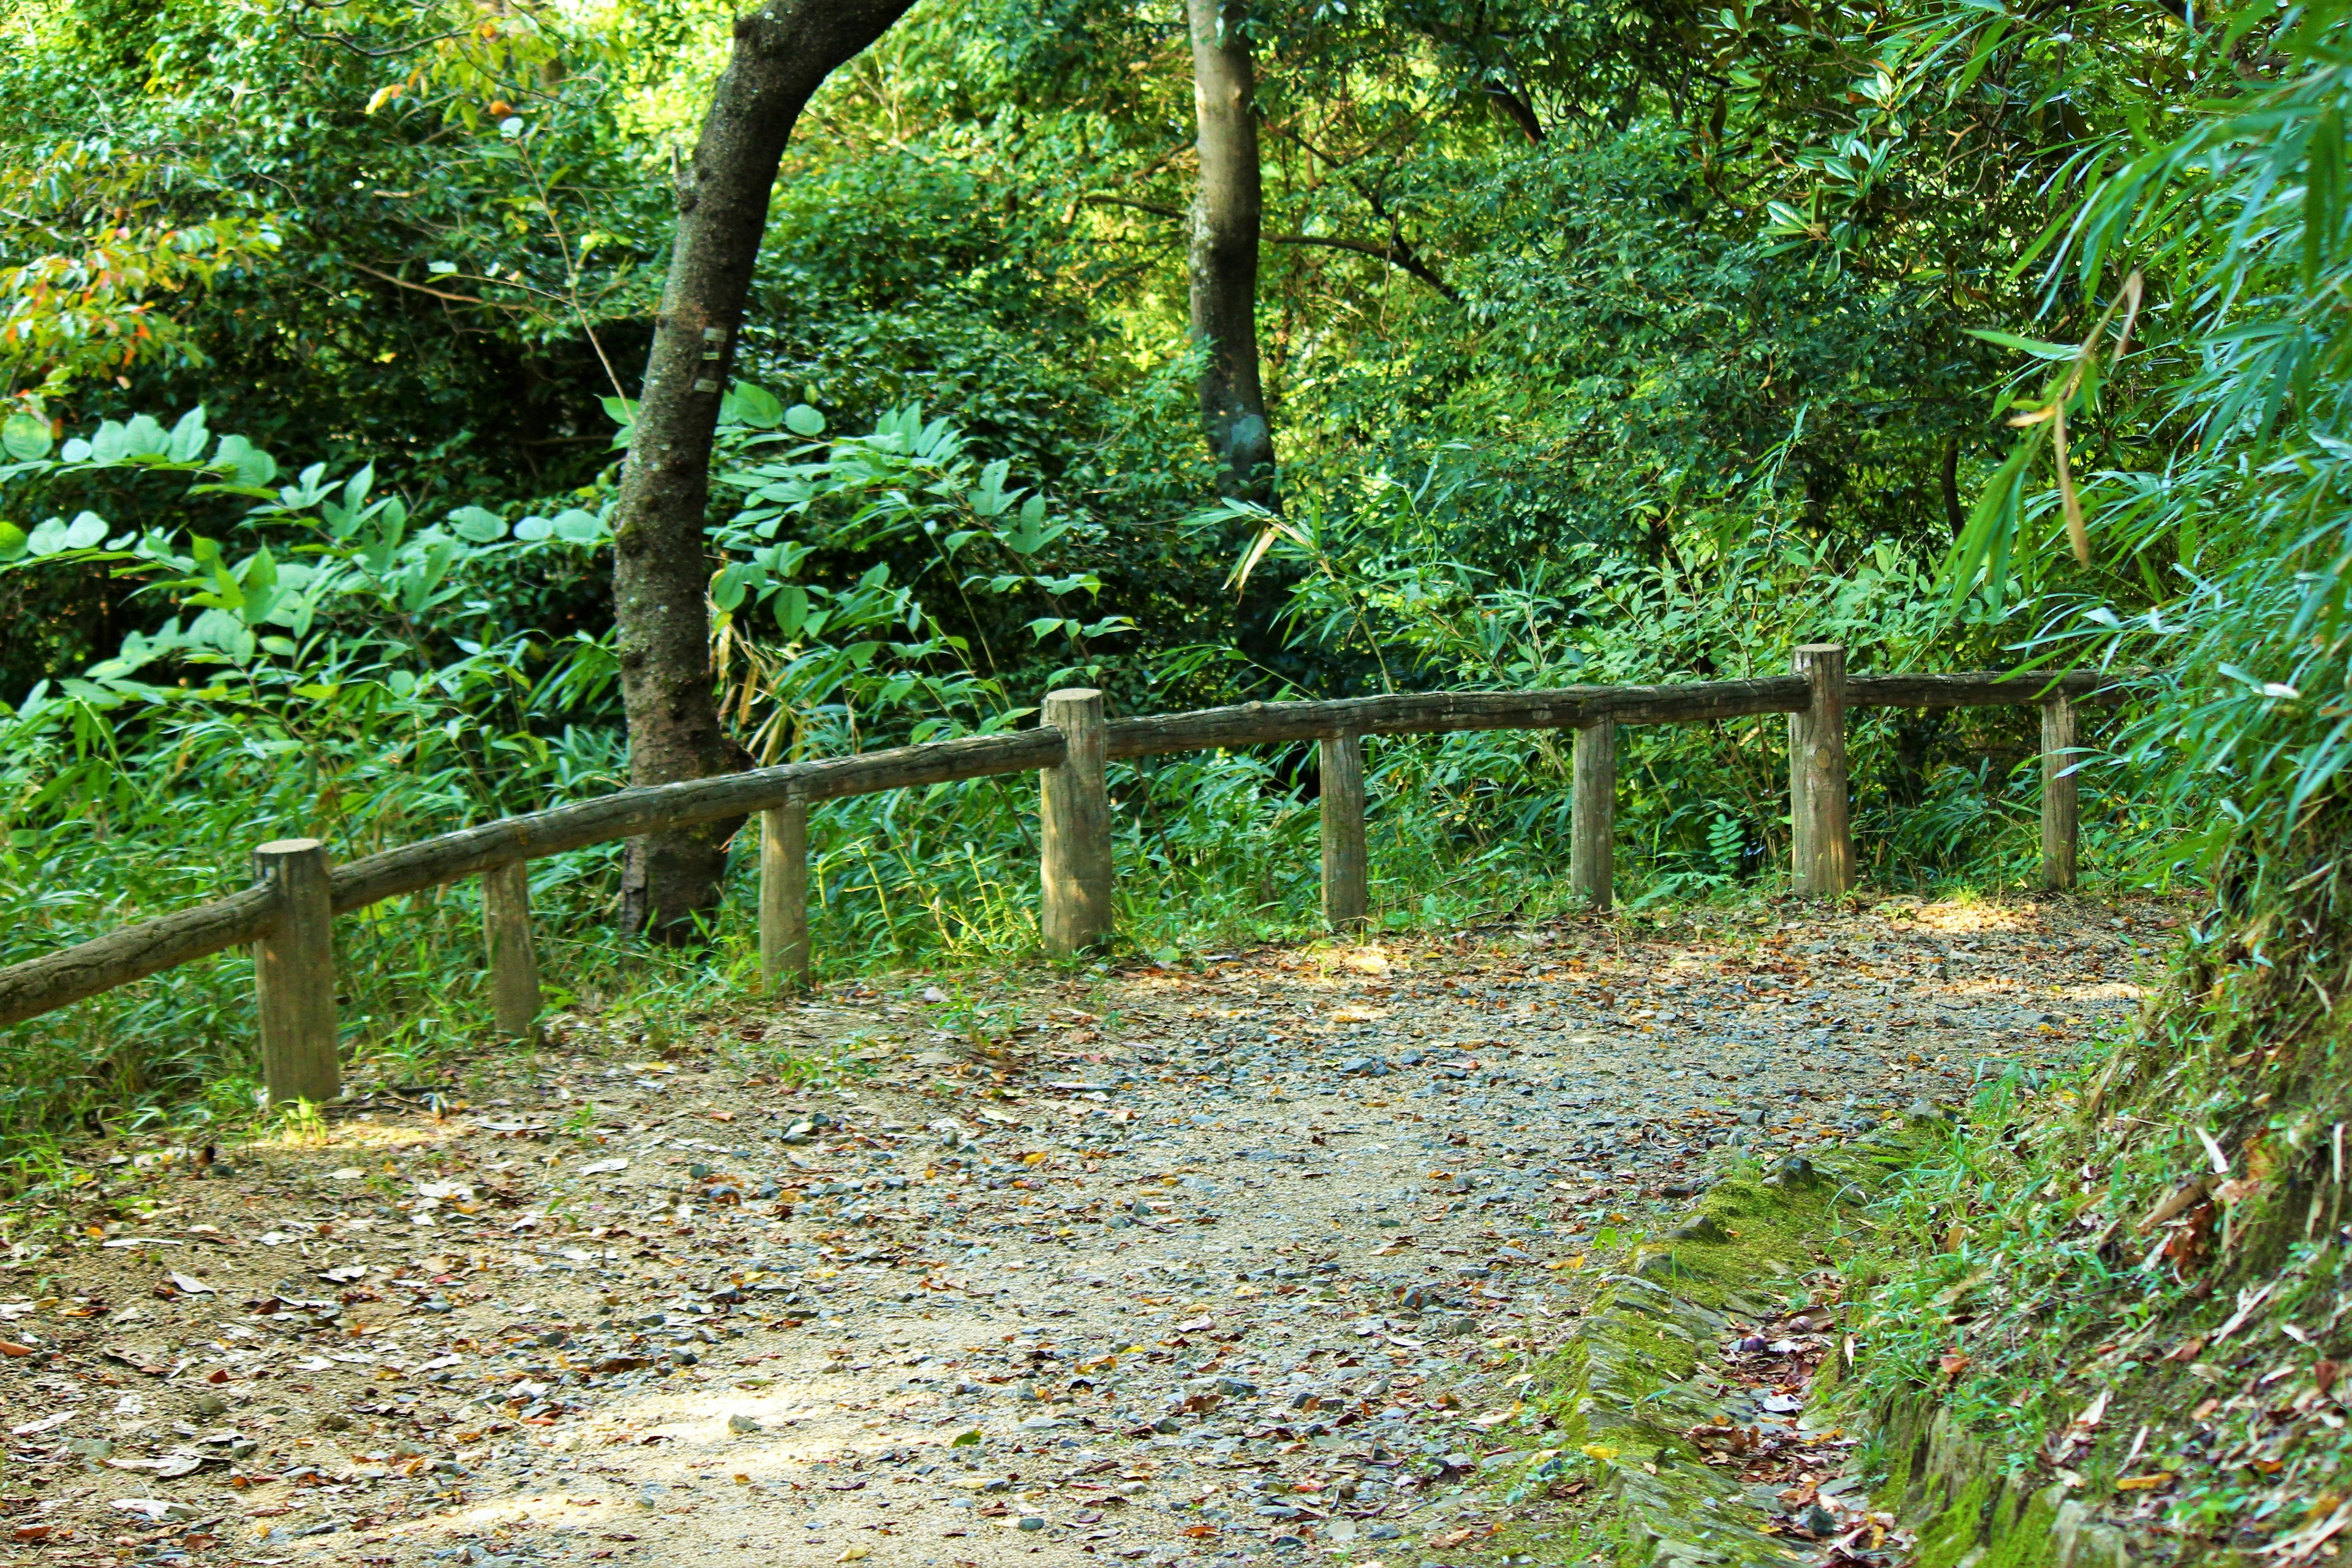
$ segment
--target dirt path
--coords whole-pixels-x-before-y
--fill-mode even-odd
[[[2083,905],[1919,905],[1669,942],[1601,922],[1489,934],[1475,942],[1221,955],[1198,973],[1144,970],[968,997],[916,979],[744,1009],[666,1047],[573,1019],[551,1049],[425,1099],[379,1085],[305,1141],[198,1154],[133,1142],[96,1152],[86,1201],[25,1242],[0,1284],[0,1426],[10,1432],[0,1551],[41,1563],[871,1563],[878,1568],[1320,1556],[1417,1562],[1499,1505],[1469,1484],[1484,1454],[1541,1444],[1542,1412],[1517,1400],[1530,1358],[1570,1334],[1589,1285],[1738,1152],[1767,1157],[1851,1133],[1923,1098],[1951,1100],[1994,1064],[2060,1062],[2098,1017],[2127,1007],[2163,910]],[[849,1075],[795,1090],[772,1075],[781,1052],[845,1053]]]

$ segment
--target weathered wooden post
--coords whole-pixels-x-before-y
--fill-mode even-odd
[[[1051,956],[1069,956],[1108,936],[1113,917],[1111,824],[1106,781],[1107,735],[1102,696],[1099,690],[1072,688],[1046,695],[1040,722],[1059,731],[1066,744],[1063,763],[1041,773],[1041,930],[1045,947]]]
[[[2054,890],[2072,890],[2076,887],[2079,826],[2078,782],[2074,771],[2078,760],[2076,708],[2072,700],[2062,692],[2051,695],[2042,705],[2042,847],[2043,887]]]
[[[1605,721],[1576,730],[1573,748],[1570,840],[1570,885],[1592,910],[1606,911],[1612,907],[1613,889],[1613,812],[1616,785],[1616,724]]]
[[[804,988],[813,973],[807,910],[806,801],[795,795],[782,805],[761,812],[759,921],[760,958],[763,984],[768,990]]]
[[[1815,897],[1836,897],[1853,889],[1854,863],[1848,809],[1848,777],[1844,727],[1845,701],[1845,650],[1837,645],[1807,645],[1795,649],[1794,673],[1809,681],[1809,708],[1789,716],[1793,891]]]
[[[317,838],[270,840],[254,849],[257,880],[276,893],[279,919],[274,928],[255,943],[258,1027],[265,1089],[271,1106],[332,1100],[340,1092],[337,1011],[331,938],[332,912],[327,850]]]
[[[491,868],[482,876],[484,932],[490,982],[494,1030],[499,1037],[534,1043],[539,1039],[538,1016],[541,1000],[540,972],[535,952],[527,862],[515,861]]]
[[[1323,911],[1328,927],[1337,933],[1360,932],[1369,923],[1368,858],[1365,821],[1366,802],[1360,735],[1346,733],[1320,738],[1318,745],[1319,791]]]

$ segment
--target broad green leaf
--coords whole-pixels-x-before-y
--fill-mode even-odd
[[[604,521],[597,514],[580,509],[569,509],[560,513],[552,520],[551,526],[555,537],[567,542],[578,544],[598,543],[608,536]]]
[[[789,638],[801,631],[809,620],[809,596],[805,588],[796,584],[786,584],[772,600],[772,613],[781,633]],[[815,635],[813,628],[809,635]]]
[[[169,457],[170,437],[162,425],[151,416],[142,414],[133,417],[122,427],[126,457],[140,458],[162,458]]]
[[[740,607],[750,590],[765,584],[765,570],[753,563],[734,562],[722,568],[714,577],[709,592],[710,600],[719,610],[731,612]]]
[[[105,521],[94,513],[86,510],[78,514],[65,531],[64,546],[70,549],[91,549],[104,542],[109,531]]]
[[[449,514],[450,526],[461,537],[475,543],[487,544],[506,537],[507,523],[496,514],[478,506],[468,505],[456,510]]]
[[[805,404],[796,404],[784,412],[783,423],[792,433],[808,438],[813,438],[823,434],[826,427],[825,419],[820,412]]]
[[[209,440],[204,407],[199,405],[186,412],[173,426],[166,442],[166,455],[173,463],[194,463],[201,458]]]
[[[722,414],[722,420],[731,417],[734,421],[759,428],[773,428],[784,416],[784,409],[780,400],[764,389],[748,383],[736,382],[725,401],[730,405]]]
[[[221,437],[212,460],[214,466],[226,466],[233,468],[236,481],[246,486],[264,486],[273,482],[278,473],[277,465],[268,453],[254,447],[244,436],[230,435]]]
[[[8,457],[18,461],[34,461],[45,457],[51,448],[52,442],[48,422],[21,409],[8,416],[5,422],[0,424],[0,447],[5,449]]]

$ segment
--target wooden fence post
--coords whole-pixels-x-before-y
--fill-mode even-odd
[[[1854,864],[1848,810],[1848,775],[1844,730],[1845,697],[1845,650],[1837,645],[1806,645],[1795,650],[1793,672],[1808,680],[1811,689],[1810,708],[1789,716],[1793,891],[1816,897],[1836,897],[1853,889]]]
[[[761,812],[759,921],[760,957],[763,984],[767,990],[803,988],[813,973],[807,910],[806,801],[795,795],[783,805]]]
[[[313,837],[269,841],[256,847],[253,857],[257,880],[276,894],[278,922],[255,943],[258,1032],[266,1092],[272,1107],[305,1100],[321,1104],[339,1096],[338,1030],[331,934],[332,912],[327,850]]]
[[[2079,811],[2078,782],[2074,771],[2079,760],[2076,709],[2073,700],[2060,692],[2048,698],[2042,706],[2042,846],[2043,887],[2054,890],[2072,890],[2076,887]]]
[[[1369,923],[1368,868],[1361,736],[1345,732],[1321,738],[1318,743],[1319,793],[1323,911],[1328,927],[1337,933],[1360,932]]]
[[[540,973],[534,945],[527,862],[517,860],[493,868],[482,875],[484,933],[490,983],[494,1029],[499,1037],[536,1044],[539,1038],[538,1017],[541,999]]]
[[[1611,910],[1613,893],[1613,812],[1616,784],[1616,725],[1608,721],[1576,730],[1573,752],[1570,838],[1570,887],[1595,912]]]
[[[1059,731],[1065,742],[1064,762],[1041,773],[1041,929],[1045,947],[1050,955],[1065,957],[1091,946],[1109,935],[1113,918],[1111,823],[1105,775],[1108,736],[1101,692],[1087,688],[1050,692],[1044,700],[1040,722]]]

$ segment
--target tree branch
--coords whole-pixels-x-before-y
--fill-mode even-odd
[[[1459,306],[1461,297],[1401,238],[1390,246],[1331,237],[1265,233],[1260,236],[1262,243],[1331,248],[1367,256],[1385,262],[1425,283],[1447,300]],[[1119,206],[1181,221],[1189,216],[1180,208],[1097,194],[1082,198],[1087,204]]]
[[[1491,104],[1531,142],[1540,144],[1546,140],[1546,134],[1539,119],[1531,105],[1510,89],[1498,83],[1489,83],[1484,89]]]
[[[442,300],[510,311],[520,311],[520,307],[475,297],[440,290],[409,281],[346,257],[346,264],[366,274],[402,288],[427,295]]]

